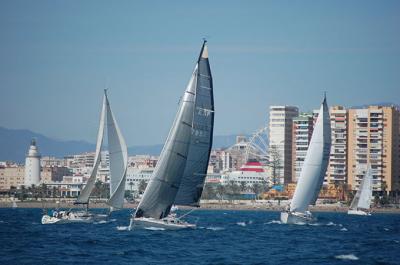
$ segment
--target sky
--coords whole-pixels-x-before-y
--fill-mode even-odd
[[[215,135],[249,134],[266,125],[270,105],[297,105],[302,112],[317,109],[322,100],[323,92],[327,92],[328,104],[350,106],[382,102],[400,103],[400,1],[223,1],[70,1],[66,0],[36,1],[2,0],[0,4],[0,126],[17,129],[27,129],[58,139],[95,141],[97,132],[103,89],[107,86],[111,106],[128,145],[158,144],[164,141],[172,124],[179,102],[195,64],[204,37],[208,39],[209,56],[214,82],[215,110]]]

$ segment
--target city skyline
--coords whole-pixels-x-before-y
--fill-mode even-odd
[[[300,3],[255,1],[246,6],[237,1],[221,2],[204,1],[198,4],[181,2],[167,3],[122,2],[111,7],[104,2],[86,2],[78,6],[66,1],[55,4],[48,0],[38,3],[2,1],[1,5],[0,68],[1,114],[0,125],[7,128],[28,129],[57,139],[95,141],[99,117],[102,91],[107,85],[111,103],[128,145],[155,144],[164,142],[178,106],[178,102],[188,80],[203,37],[208,37],[210,60],[214,80],[216,112],[215,135],[250,134],[267,123],[268,109],[270,105],[296,105],[304,112],[318,108],[325,90],[328,95],[328,104],[350,106],[392,101],[398,98],[400,55],[399,18],[396,14],[400,3],[390,0],[381,5],[371,1],[330,2],[318,3],[308,1]],[[194,17],[196,10],[200,11],[201,20]]]

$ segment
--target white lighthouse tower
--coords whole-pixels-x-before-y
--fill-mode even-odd
[[[32,138],[30,147],[28,153],[26,157],[25,168],[25,175],[24,184],[27,188],[28,187],[32,185],[39,185],[40,181],[40,155],[37,148],[35,139],[33,139]]]

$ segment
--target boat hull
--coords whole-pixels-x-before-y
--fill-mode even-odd
[[[369,216],[372,214],[370,213],[365,211],[359,210],[348,210],[347,214],[352,215],[358,215],[365,216]]]
[[[281,214],[280,218],[282,223],[287,224],[306,224],[315,222],[317,220],[310,214],[312,213],[304,213],[292,212],[284,211],[286,212],[281,212]]]
[[[89,223],[93,222],[93,216],[84,212],[68,213],[62,212],[58,215],[54,216],[47,215],[43,215],[41,221],[42,224],[57,224],[76,223]]]
[[[130,230],[132,229],[139,228],[159,228],[167,230],[178,230],[192,228],[192,229],[196,228],[196,224],[190,224],[186,222],[180,220],[176,218],[169,218],[159,219],[140,217],[142,218],[133,218],[131,219]]]

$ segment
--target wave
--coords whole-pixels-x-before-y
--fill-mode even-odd
[[[270,221],[264,224],[281,224],[283,223],[279,220],[273,220],[271,221]]]
[[[353,254],[342,254],[344,255],[339,255],[335,256],[336,259],[347,260],[359,260],[359,258]]]
[[[165,229],[166,228],[154,227],[144,227],[144,229],[154,231],[164,231]]]
[[[119,231],[127,231],[129,228],[129,226],[118,226],[115,228]]]
[[[95,222],[93,223],[96,224],[106,224],[110,222],[111,221],[102,220],[101,221]]]
[[[245,227],[246,225],[246,223],[244,222],[237,222],[236,224],[240,226]]]
[[[341,231],[348,231],[348,229],[344,227],[339,230]]]
[[[225,228],[223,227],[217,227],[211,226],[209,227],[205,227],[205,229],[214,231],[218,231],[225,230]]]

